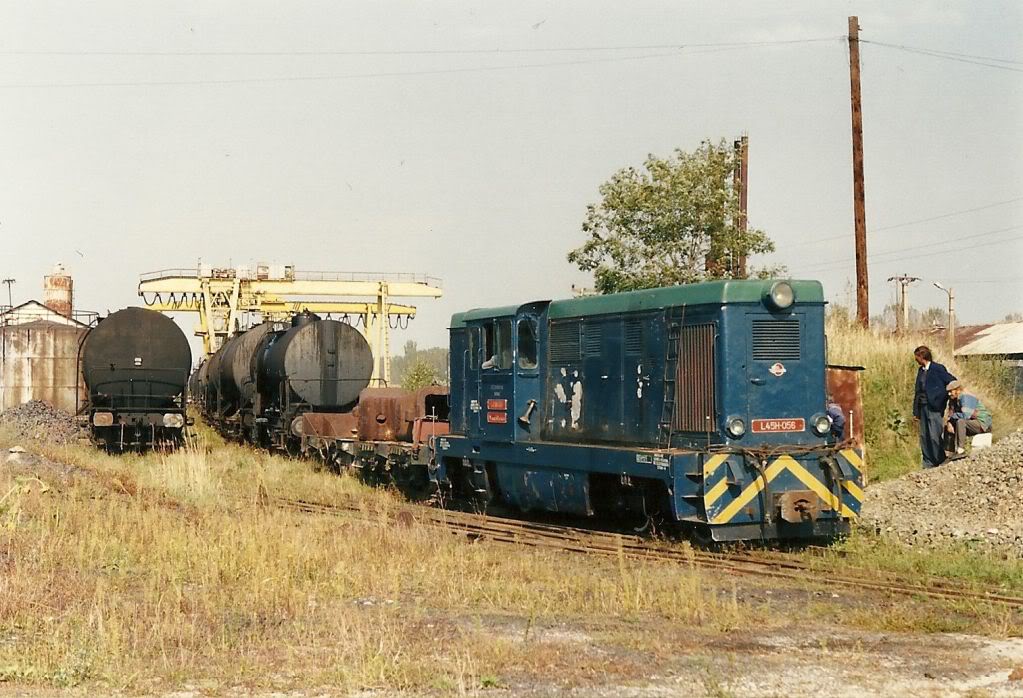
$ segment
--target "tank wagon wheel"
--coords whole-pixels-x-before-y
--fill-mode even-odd
[[[367,458],[362,459],[362,467],[360,470],[360,479],[367,484],[374,486],[386,485],[390,480],[386,459],[379,456],[372,455]]]
[[[429,479],[429,475],[425,467],[420,467],[402,464],[392,468],[392,478],[395,486],[402,495],[414,502],[421,502],[429,500],[434,496],[436,488],[434,483]]]

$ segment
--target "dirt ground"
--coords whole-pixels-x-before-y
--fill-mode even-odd
[[[581,667],[595,658],[601,666],[617,653],[626,673],[646,672],[643,678],[601,680],[595,676],[583,686],[569,687],[530,676],[490,688],[465,687],[424,693],[400,693],[389,691],[365,691],[351,695],[366,697],[401,695],[470,695],[490,698],[564,696],[640,698],[683,695],[696,697],[825,695],[837,698],[866,696],[981,697],[1023,696],[1023,678],[1009,679],[1023,674],[1023,639],[998,640],[962,635],[885,634],[824,627],[703,638],[689,634],[670,633],[660,638],[659,661],[640,670],[641,654],[636,656],[600,638],[600,634],[569,626],[534,627],[530,640],[539,654],[577,653]],[[165,693],[145,694],[167,698],[195,698],[210,695],[298,698],[339,695],[329,687],[269,693],[205,684]],[[0,687],[0,695],[39,698],[61,695],[96,695],[95,689],[49,690]],[[522,637],[524,622],[489,620],[497,629]]]

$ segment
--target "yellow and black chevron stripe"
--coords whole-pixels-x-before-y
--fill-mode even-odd
[[[708,523],[715,524],[733,523],[738,514],[753,503],[759,493],[782,477],[781,489],[771,489],[772,493],[796,489],[810,489],[833,510],[839,512],[842,517],[856,518],[865,493],[860,486],[862,479],[861,471],[863,464],[861,455],[854,449],[844,449],[836,456],[844,459],[854,473],[854,477],[843,480],[841,498],[804,464],[789,455],[778,456],[764,469],[763,477],[759,473],[747,484],[732,480],[732,471],[728,463],[729,459],[738,459],[739,472],[747,472],[740,454],[717,454],[706,458],[703,467],[704,506]]]

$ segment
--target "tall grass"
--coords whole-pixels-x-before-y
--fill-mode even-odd
[[[11,491],[0,520],[0,682],[158,693],[189,683],[213,692],[239,686],[274,690],[318,686],[346,692],[361,689],[409,689],[468,694],[500,677],[535,672],[568,684],[586,680],[571,643],[541,640],[543,624],[558,620],[685,624],[715,629],[743,628],[758,620],[757,611],[743,608],[692,569],[626,560],[591,560],[557,553],[468,542],[416,523],[404,528],[378,525],[367,515],[349,518],[309,515],[265,506],[256,491],[329,501],[358,493],[377,510],[402,506],[390,492],[367,489],[351,478],[312,472],[309,463],[202,440],[185,452],[114,458],[83,446],[33,447],[78,468],[68,480],[53,479],[49,488],[23,486],[0,467],[0,493]],[[521,637],[496,633],[479,618],[509,616],[530,621]],[[597,676],[617,676],[628,670],[611,657],[585,669]]]
[[[835,321],[828,321],[828,362],[863,366],[867,369],[860,375],[864,406],[869,478],[874,481],[894,478],[920,467],[918,433],[912,419],[912,404],[917,366],[913,358],[913,349],[922,344],[931,346],[935,358],[966,384],[968,390],[979,396],[993,414],[995,439],[1023,427],[1023,406],[1011,388],[1011,378],[1006,368],[998,362],[975,360],[955,360],[936,338],[917,335],[896,336],[868,331],[857,326]]]

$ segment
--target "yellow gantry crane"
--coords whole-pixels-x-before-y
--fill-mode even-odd
[[[254,313],[260,321],[283,321],[304,310],[322,315],[343,317],[357,327],[367,339],[374,357],[372,385],[388,385],[390,378],[389,334],[393,317],[399,325],[415,317],[416,306],[391,303],[392,298],[439,298],[442,294],[439,279],[421,275],[330,272],[296,272],[293,266],[273,266],[260,264],[255,267],[217,268],[199,266],[194,269],[169,269],[143,274],[140,278],[138,293],[148,308],[165,313],[191,312],[200,315],[194,334],[202,338],[204,352],[209,357],[233,334],[243,328],[243,323],[254,322]]]

